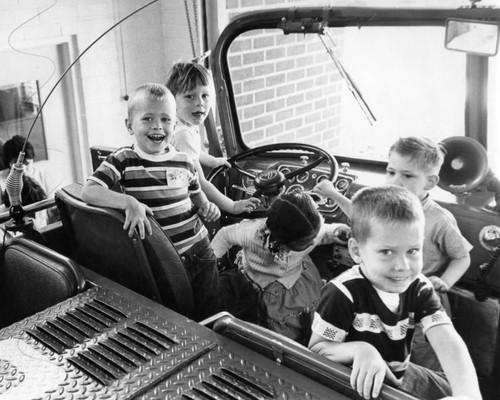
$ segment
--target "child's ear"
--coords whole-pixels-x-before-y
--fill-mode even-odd
[[[428,191],[436,187],[439,181],[439,176],[437,175],[429,175],[427,178],[427,183],[424,189]]]
[[[349,238],[348,243],[348,249],[351,256],[351,257],[356,264],[361,264],[362,260],[359,249],[359,244],[356,239],[353,238]]]
[[[131,123],[127,117],[124,121],[127,129],[129,133],[130,134],[132,135],[133,134],[132,129]]]

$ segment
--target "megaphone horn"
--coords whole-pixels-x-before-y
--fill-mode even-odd
[[[479,186],[488,174],[488,166],[487,153],[485,149],[480,143],[473,139],[468,137],[455,136],[444,139],[441,143],[446,151],[445,159],[439,175],[440,179],[438,186],[447,191],[454,193],[460,193],[469,192]]]

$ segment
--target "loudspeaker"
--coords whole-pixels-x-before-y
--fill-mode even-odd
[[[471,191],[480,185],[485,178],[488,172],[488,166],[487,153],[484,147],[474,139],[467,137],[454,136],[445,139],[441,142],[446,152],[444,162],[439,174],[440,178],[438,185],[441,188],[452,193],[462,193]]]

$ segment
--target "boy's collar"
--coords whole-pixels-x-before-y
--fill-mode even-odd
[[[180,128],[188,129],[189,130],[199,133],[199,126],[193,125],[186,122],[180,119],[178,119],[178,122],[175,129],[176,131]]]
[[[178,123],[181,124],[190,128],[195,127],[195,126],[187,122],[180,118],[178,118]]]
[[[422,204],[428,201],[430,197],[430,195],[431,194],[427,193],[425,195],[420,201]]]
[[[169,145],[165,147],[165,152],[160,154],[150,154],[143,151],[135,144],[134,145],[133,143],[132,148],[142,159],[145,159],[151,161],[164,161],[169,159],[173,157],[173,156],[176,152],[175,148],[170,144]]]

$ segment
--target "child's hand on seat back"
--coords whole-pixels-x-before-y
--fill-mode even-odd
[[[136,228],[138,232],[141,239],[144,239],[146,234],[151,235],[152,231],[151,225],[148,219],[148,216],[153,216],[153,211],[147,206],[131,196],[127,195],[127,200],[125,208],[125,222],[123,228],[124,230],[128,230],[129,237],[133,237],[134,232]]]

